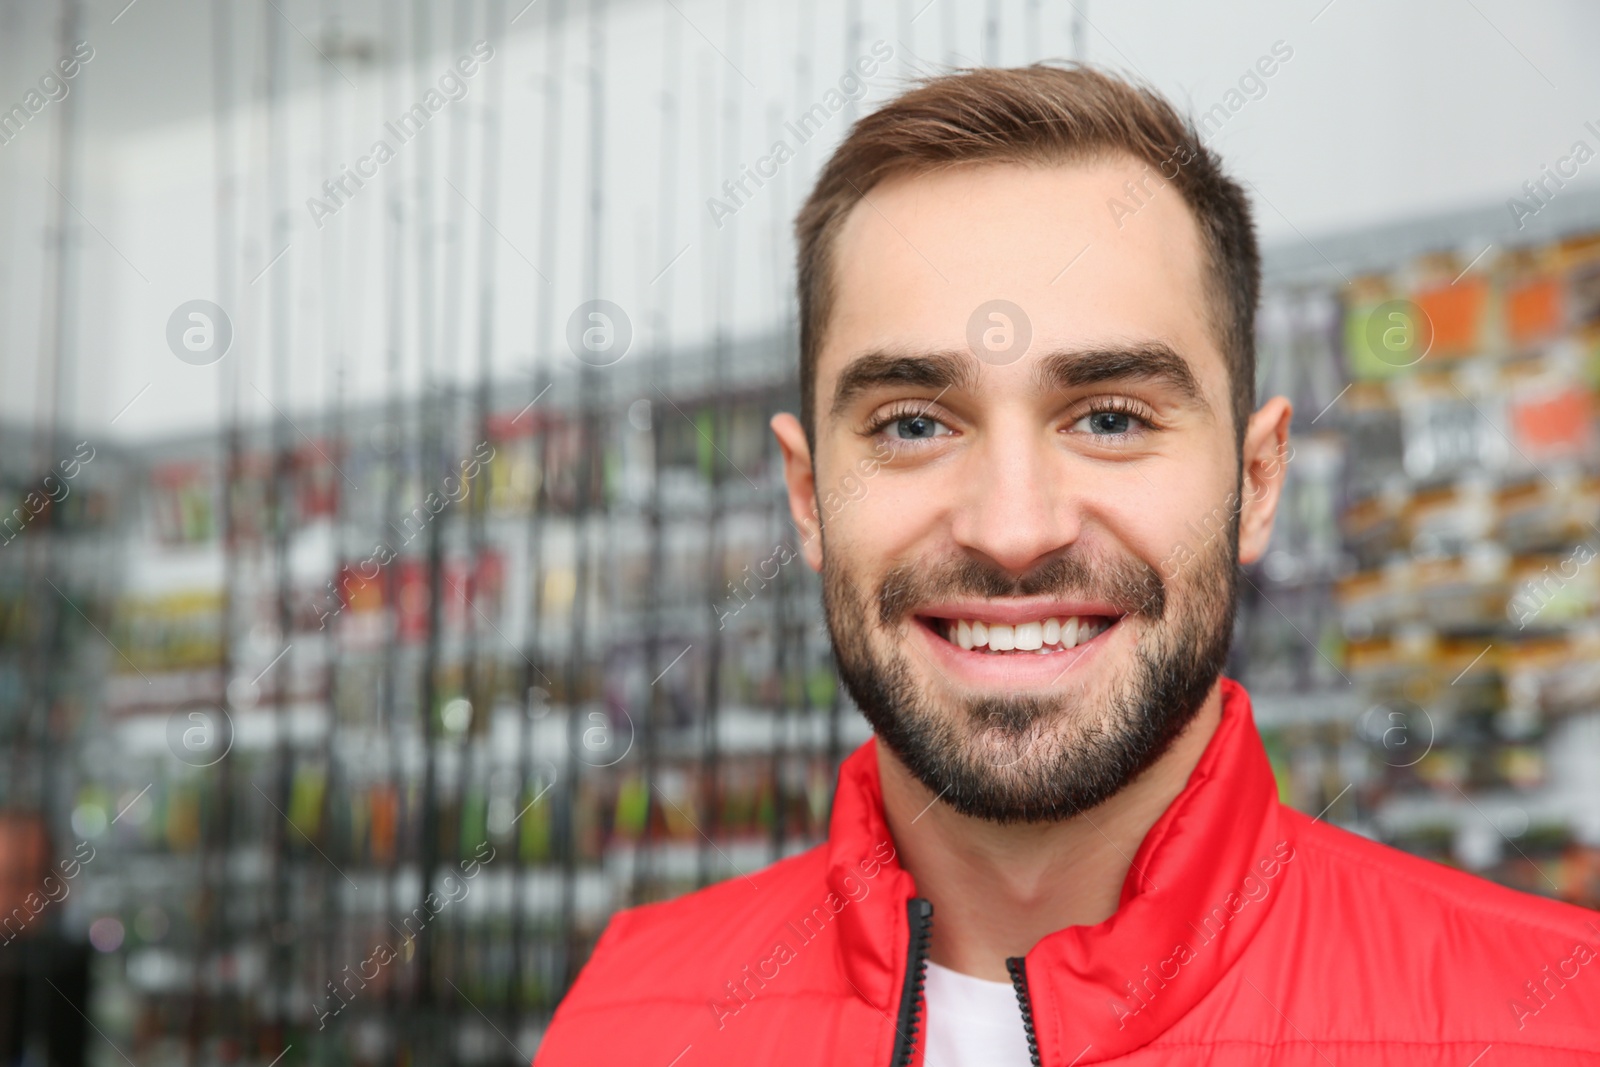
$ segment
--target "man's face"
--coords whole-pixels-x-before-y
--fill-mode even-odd
[[[1140,179],[1140,165],[1120,160],[1055,168],[989,165],[891,180],[873,189],[847,219],[833,251],[835,300],[817,366],[815,456],[791,415],[773,420],[786,455],[792,508],[808,539],[807,558],[824,578],[824,605],[842,679],[883,742],[916,777],[958,811],[1002,822],[1062,818],[1101,803],[1158,758],[1210,695],[1227,655],[1235,608],[1236,563],[1264,550],[1278,479],[1240,481],[1226,367],[1212,328],[1198,225],[1175,190],[1162,188],[1119,228],[1108,205]],[[1244,457],[1246,471],[1287,433],[1288,405],[1277,399],[1253,419]]]

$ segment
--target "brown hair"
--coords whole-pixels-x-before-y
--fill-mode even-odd
[[[844,221],[857,202],[887,177],[975,163],[1059,164],[1125,154],[1147,164],[1178,190],[1196,218],[1209,261],[1210,323],[1228,366],[1236,442],[1240,446],[1255,399],[1254,323],[1260,283],[1259,253],[1248,202],[1242,188],[1222,172],[1219,159],[1202,144],[1196,129],[1154,90],[1081,65],[1058,67],[1036,64],[1018,69],[977,68],[931,77],[856,123],[826,165],[797,217],[801,416],[809,444],[815,449],[816,364],[833,302],[830,250]]]

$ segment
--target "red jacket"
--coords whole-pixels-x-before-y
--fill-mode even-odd
[[[1051,1067],[1121,1064],[1439,1065],[1481,1067],[1600,1064],[1600,917],[1583,909],[1512,891],[1339,830],[1281,805],[1244,688],[1224,678],[1221,725],[1183,790],[1143,840],[1111,919],[1055,931],[1009,967],[1027,1006],[1036,1062]],[[869,741],[843,763],[827,842],[801,855],[678,899],[624,911],[613,918],[546,1035],[535,1062],[540,1067],[619,1065],[650,1067],[921,1064],[920,993],[929,906],[897,861],[884,818],[874,746]]]

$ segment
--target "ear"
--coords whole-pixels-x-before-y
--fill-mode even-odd
[[[791,516],[801,536],[801,548],[808,565],[815,571],[820,572],[822,564],[821,526],[816,496],[811,453],[802,424],[793,414],[779,413],[772,418],[769,424],[777,440],[782,453]]]
[[[1242,454],[1242,504],[1239,534],[1239,564],[1251,564],[1260,559],[1269,544],[1277,505],[1280,498],[1288,463],[1294,454],[1288,440],[1293,405],[1284,396],[1277,396],[1264,403],[1251,417],[1247,425]]]

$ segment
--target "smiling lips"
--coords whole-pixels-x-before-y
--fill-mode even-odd
[[[995,654],[1018,653],[1050,654],[1063,652],[1088,642],[1118,621],[1116,617],[1093,615],[1048,616],[1038,620],[1014,623],[986,622],[982,620],[929,618],[925,620],[931,629],[951,643],[965,650]]]

